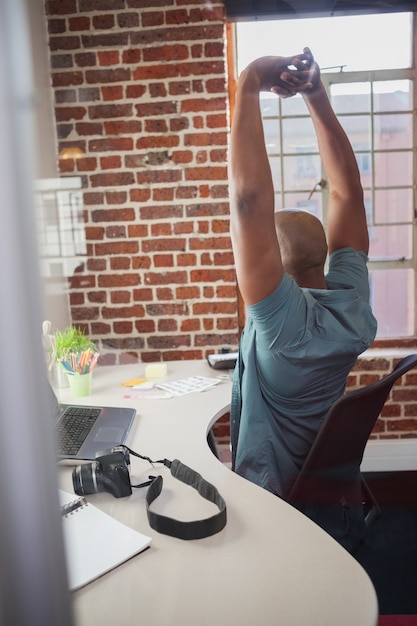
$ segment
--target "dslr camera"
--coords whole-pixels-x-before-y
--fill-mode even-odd
[[[90,463],[79,465],[74,468],[72,474],[73,487],[76,494],[82,496],[94,493],[103,492],[108,492],[117,498],[124,497],[132,494],[132,490],[129,472],[130,459],[129,452],[124,446],[117,446],[110,449],[99,452],[96,455],[95,460]]]

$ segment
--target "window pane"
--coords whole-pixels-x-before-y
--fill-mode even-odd
[[[283,141],[283,149],[285,153],[304,152],[318,152],[318,145],[316,136],[311,118],[303,118],[291,119],[282,119]]]
[[[295,96],[290,98],[285,99],[281,99],[281,107],[282,115],[285,116],[289,115],[292,116],[308,116],[308,110],[304,100],[299,94]]]
[[[387,189],[375,191],[375,222],[378,223],[412,222],[413,218],[413,192],[412,188],[401,188],[399,189]]]
[[[387,226],[369,226],[370,244],[369,257],[371,261],[384,260],[398,260],[403,258],[408,259],[412,258],[412,225],[391,225]]]
[[[374,119],[374,145],[375,149],[389,149],[412,148],[413,138],[413,121],[412,114],[390,114],[386,115],[376,115]]]
[[[395,13],[323,18],[271,20],[236,23],[238,74],[253,60],[260,56],[273,54],[290,55],[301,51],[307,45],[311,48],[322,68],[335,67],[343,67],[347,71],[400,68],[411,67],[411,13]]]
[[[371,303],[378,325],[377,337],[382,338],[408,336],[413,335],[414,319],[414,269],[388,269],[370,272]]]
[[[294,157],[284,157],[284,185],[286,190],[299,190],[304,189],[306,194],[306,200],[309,194],[321,179],[320,157],[309,154],[301,154]]]
[[[361,177],[361,182],[364,189],[371,187],[372,181],[372,157],[371,153],[367,152],[357,152],[355,156],[357,161],[359,170]]]
[[[268,119],[263,121],[266,148],[269,154],[275,154],[280,153],[280,129],[278,119]]]
[[[272,174],[273,184],[275,191],[279,191],[281,188],[281,157],[270,157],[269,160]]]
[[[279,101],[277,96],[263,92],[260,95],[260,105],[261,113],[263,117],[277,117],[279,110]]]
[[[332,106],[337,115],[357,113],[369,113],[371,110],[371,84],[368,82],[357,83],[345,82],[333,83],[330,86],[330,93]]]
[[[376,82],[373,84],[374,96],[374,112],[395,111],[404,111],[412,109],[412,85],[411,81],[405,80],[399,80],[397,81],[388,81]]]
[[[397,152],[379,152],[375,153],[374,165],[375,167],[375,184],[377,187],[400,186],[408,186],[413,179],[413,173],[412,169],[413,163],[413,156],[412,151],[399,151]]]
[[[358,115],[356,116],[339,116],[339,120],[349,138],[349,139],[354,150],[371,150],[371,119],[370,115]],[[350,101],[350,97],[346,97],[346,100]]]

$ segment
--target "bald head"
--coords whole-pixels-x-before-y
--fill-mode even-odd
[[[314,287],[321,288],[325,286],[324,277],[324,266],[327,255],[327,243],[324,229],[319,219],[304,210],[294,209],[283,209],[275,213],[275,222],[284,270],[290,274],[300,286]]]

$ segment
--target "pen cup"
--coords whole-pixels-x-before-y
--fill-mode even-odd
[[[68,380],[71,392],[74,397],[80,397],[87,396],[91,394],[92,384],[92,372],[90,372],[83,374],[77,372],[73,374],[67,373]]]

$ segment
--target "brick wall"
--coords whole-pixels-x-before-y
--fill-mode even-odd
[[[50,59],[59,149],[80,148],[84,156],[59,160],[61,176],[82,176],[85,227],[88,246],[86,263],[69,280],[72,321],[83,328],[100,345],[101,363],[108,363],[202,358],[225,345],[237,346],[237,292],[229,234],[226,153],[228,137],[228,110],[226,76],[225,25],[223,3],[200,0],[45,0],[45,7],[49,36]],[[417,437],[417,374],[410,371],[394,389],[372,436],[382,438]],[[391,370],[397,355],[360,358],[349,380],[349,388],[368,383]],[[228,442],[228,417],[215,427],[222,442]]]
[[[417,368],[403,375],[394,385],[375,427],[371,438],[376,439],[400,439],[417,437]],[[409,352],[404,352],[400,355],[398,351],[371,350],[361,356],[348,378],[348,391],[374,382],[390,372],[394,367]]]
[[[197,0],[45,0],[48,27],[51,70],[59,151],[74,147],[82,150],[81,158],[61,158],[58,165],[62,176],[82,176],[85,230],[87,241],[87,260],[69,280],[71,320],[99,343],[102,363],[202,358],[225,345],[237,346],[237,292],[229,233],[226,153],[228,137],[228,103],[227,98],[224,9],[222,3]]]

